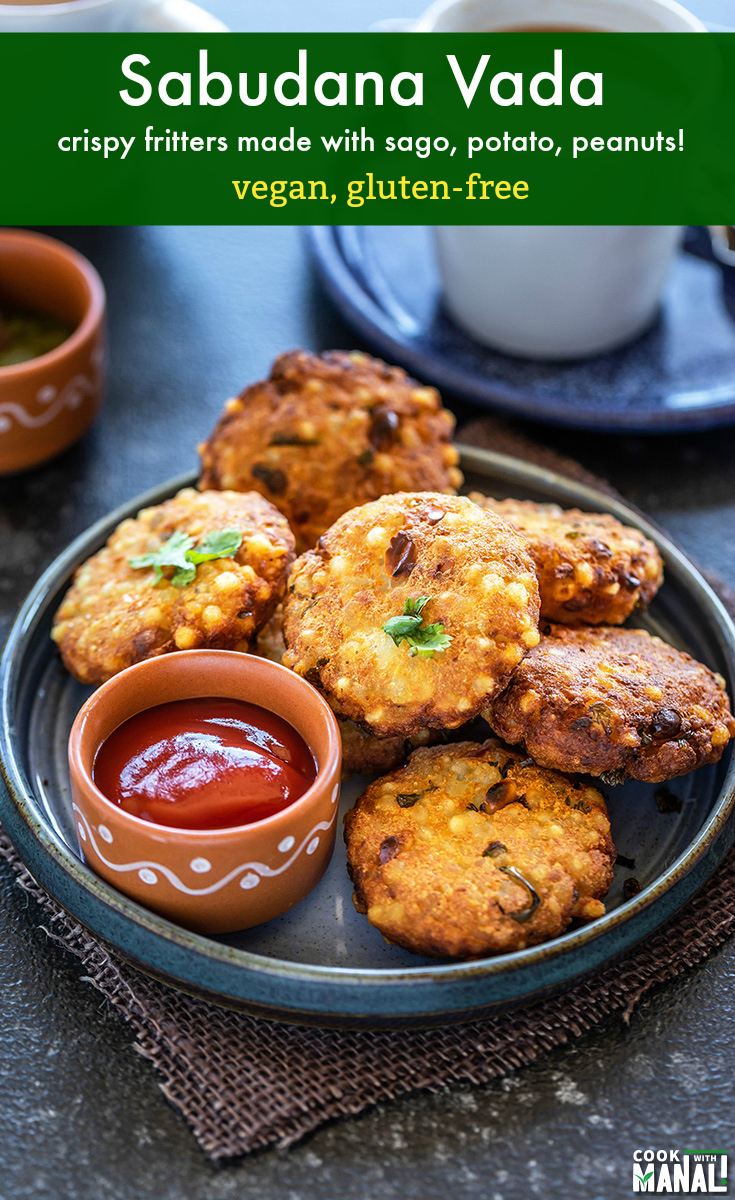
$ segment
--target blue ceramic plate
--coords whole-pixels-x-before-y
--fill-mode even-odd
[[[633,946],[678,910],[712,873],[735,838],[734,822],[727,822],[735,803],[735,770],[728,753],[722,762],[671,783],[675,811],[659,812],[655,786],[632,782],[608,791],[614,840],[625,861],[617,868],[606,917],[537,948],[468,963],[446,963],[423,959],[390,945],[354,911],[340,838],[330,869],[314,892],[286,916],[259,928],[219,939],[189,933],[134,903],[92,873],[81,860],[72,815],[65,747],[71,722],[89,692],[64,673],[48,635],[53,615],[75,567],[106,540],[115,524],[143,506],[161,502],[191,478],[172,481],[110,515],[76,540],[42,577],[26,601],[10,633],[0,665],[0,755],[6,787],[0,787],[0,818],[34,876],[65,908],[122,956],[147,972],[220,1003],[287,1020],[337,1025],[416,1025],[461,1020],[518,1005],[564,987]],[[468,484],[496,495],[512,495],[612,512],[658,541],[667,565],[667,582],[643,620],[644,626],[699,657],[735,684],[735,630],[717,598],[680,552],[622,504],[547,471],[486,451],[463,448],[462,461]],[[643,886],[642,892],[626,903],[622,885],[633,874]],[[348,808],[365,783],[358,780],[343,789],[342,805]]]
[[[430,229],[423,227],[314,227],[307,232],[320,280],[342,315],[366,342],[391,361],[398,362],[420,378],[473,403],[548,422],[618,432],[659,432],[706,428],[735,422],[735,269],[722,267],[713,260],[705,230],[691,228],[672,271],[657,322],[648,332],[621,349],[589,360],[557,363],[528,361],[485,349],[460,330],[444,312]]]

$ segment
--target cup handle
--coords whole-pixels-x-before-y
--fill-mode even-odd
[[[377,21],[370,25],[369,32],[410,32],[415,29],[417,22],[415,18],[390,18]]]
[[[227,32],[227,25],[189,0],[148,0],[137,14],[141,29],[146,32],[193,32],[202,33]]]

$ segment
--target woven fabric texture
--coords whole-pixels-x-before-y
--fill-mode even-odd
[[[234,1013],[188,996],[143,975],[118,960],[56,905],[27,873],[7,838],[0,833],[0,852],[17,873],[18,882],[44,909],[48,933],[81,960],[86,977],[122,1014],[135,1030],[137,1048],[156,1068],[164,1094],[183,1115],[205,1153],[218,1162],[272,1144],[289,1145],[329,1119],[357,1113],[374,1103],[419,1089],[433,1090],[459,1083],[480,1084],[529,1063],[618,1011],[626,1021],[645,992],[700,962],[735,931],[735,850],[708,884],[675,919],[634,952],[564,994],[515,1012],[511,1022],[502,1016],[460,1026],[411,1031],[336,1031],[300,1028]],[[487,419],[472,426],[465,440],[521,456],[588,482],[601,483],[577,464],[561,458]],[[735,613],[732,594],[723,596]]]

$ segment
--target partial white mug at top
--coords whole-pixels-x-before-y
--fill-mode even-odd
[[[459,326],[484,345],[521,357],[550,359],[583,358],[613,349],[643,332],[655,319],[663,288],[683,231],[677,226],[487,226],[436,226],[434,233],[446,309]],[[476,32],[577,29],[617,32],[706,32],[706,26],[674,0],[437,0],[413,27],[416,32]]]
[[[15,0],[15,2],[0,2],[0,32],[195,32],[204,33],[225,31],[227,26],[190,0],[42,0]]]

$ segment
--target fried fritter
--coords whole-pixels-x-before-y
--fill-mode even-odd
[[[283,636],[283,605],[279,603],[266,624],[259,630],[253,652],[257,655],[281,665],[286,648]]]
[[[422,729],[408,738],[400,737],[378,738],[368,733],[357,724],[344,718],[337,717],[341,738],[343,771],[346,778],[353,774],[368,775],[376,775],[383,774],[394,769],[403,763],[411,752],[418,747],[432,744],[439,735],[437,731]]]
[[[466,498],[432,493],[390,495],[346,513],[321,538],[317,548],[298,559],[293,568],[284,605],[285,664],[314,683],[326,695],[335,712],[358,722],[378,737],[408,737],[424,728],[454,728],[471,719],[508,679],[526,651],[538,642],[538,588],[532,560],[522,537],[493,514],[481,510]],[[418,635],[412,644],[402,626]]]
[[[661,782],[719,760],[729,739],[735,735],[735,724],[722,677],[683,653],[641,630],[603,627],[573,629],[554,625],[516,671],[508,687],[492,701],[483,714],[494,731],[511,743],[524,742],[531,756],[543,766],[599,776],[611,784],[627,776],[649,782]]]
[[[345,818],[348,869],[355,887],[354,904],[387,939],[417,953],[439,957],[470,957],[516,951],[560,935],[574,917],[593,919],[605,913],[601,900],[611,885],[615,855],[604,801],[598,791],[525,761],[492,738],[482,744],[470,742],[415,751],[404,768],[371,783]]]
[[[373,775],[384,773],[400,765],[411,751],[421,745],[431,744],[439,734],[429,730],[421,730],[411,737],[376,738],[348,719],[337,716],[342,744],[343,779],[355,774]],[[283,613],[280,604],[271,619],[258,634],[255,653],[281,665],[286,648],[282,631]]]
[[[622,624],[634,609],[647,606],[663,582],[663,566],[657,547],[639,531],[623,524],[610,515],[589,513],[576,509],[565,510],[557,505],[510,499],[500,501],[472,492],[471,499],[509,523],[527,539],[536,565],[539,583],[542,619],[568,624]]]
[[[318,355],[296,350],[276,359],[269,379],[246,388],[237,399],[230,400],[210,439],[199,447],[202,460],[201,487],[259,490],[286,515],[296,536],[298,553],[313,547],[320,535],[346,510],[391,492],[419,490],[453,493],[462,483],[457,450],[450,444],[455,419],[442,406],[436,389],[421,386],[400,370],[362,353],[331,352]]]
[[[163,504],[142,510],[135,519],[124,520],[112,534],[106,546],[80,567],[57,613],[52,633],[67,668],[82,683],[98,684],[136,662],[171,651],[197,648],[248,649],[258,629],[265,623],[283,594],[294,553],[294,538],[284,517],[260,494],[211,491],[202,493],[188,487]],[[194,581],[182,587],[172,585],[173,568],[164,568],[164,577],[156,584],[153,567],[134,569],[128,560],[157,552],[175,532],[187,534],[198,544],[209,533],[237,529],[243,540],[234,556],[200,563]]]

